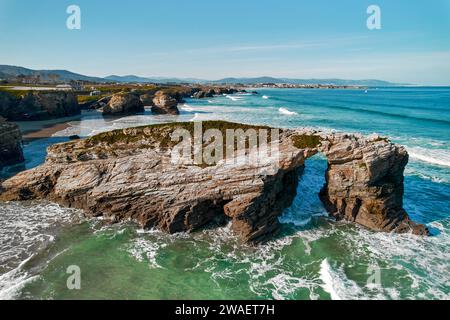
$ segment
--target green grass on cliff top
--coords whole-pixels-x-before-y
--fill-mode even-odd
[[[161,147],[172,147],[178,142],[172,142],[170,134],[176,129],[186,129],[192,137],[194,133],[194,122],[176,122],[174,123],[169,123],[149,125],[124,129],[118,129],[113,131],[101,133],[85,140],[89,145],[93,146],[101,144],[106,144],[110,145],[118,143],[123,143],[127,144],[150,138],[154,139],[159,141]],[[202,127],[203,132],[210,129],[215,129],[220,131],[225,138],[227,129],[236,130],[241,129],[245,131],[252,129],[256,130],[263,129],[269,130],[274,128],[268,126],[258,125],[252,125],[222,121],[203,121]],[[293,145],[297,148],[301,149],[317,147],[320,143],[320,137],[312,135],[294,135],[292,138]],[[268,132],[268,142],[270,142],[271,136]]]
[[[161,141],[161,145],[169,147],[172,145],[171,140],[170,133],[177,129],[186,129],[192,136],[194,133],[194,122],[177,122],[173,123],[169,123],[149,125],[124,129],[118,129],[113,131],[101,133],[87,139],[88,143],[93,145],[105,143],[109,144],[122,143],[129,143],[152,137]],[[227,128],[235,130],[240,129],[244,130],[253,129],[257,130],[262,129],[271,129],[270,127],[266,126],[251,125],[221,121],[204,121],[202,125],[203,132],[210,129],[219,129],[225,137]]]

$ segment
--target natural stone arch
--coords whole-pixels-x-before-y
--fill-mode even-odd
[[[427,228],[411,221],[402,207],[403,187],[403,172],[408,159],[406,149],[377,136],[365,137],[357,135],[329,134],[308,130],[281,130],[277,144],[279,152],[279,158],[260,163],[222,163],[205,167],[171,163],[170,134],[178,128],[193,130],[193,123],[173,123],[117,130],[89,138],[56,145],[49,148],[46,162],[40,166],[20,174],[0,184],[0,200],[9,201],[14,200],[46,199],[71,207],[83,209],[87,216],[103,215],[106,220],[113,222],[131,219],[138,222],[142,227],[154,227],[169,232],[191,231],[202,227],[222,215],[231,220],[233,229],[246,242],[257,243],[271,239],[279,229],[278,218],[294,199],[299,177],[298,172],[305,164],[305,160],[319,152],[324,153],[328,160],[327,183],[320,195],[329,213],[338,219],[345,219],[377,231],[412,232],[416,234],[428,234]],[[260,127],[217,121],[203,123],[204,127],[219,128],[224,131],[230,128],[256,128]]]

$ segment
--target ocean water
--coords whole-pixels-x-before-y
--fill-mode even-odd
[[[328,131],[376,133],[390,137],[394,142],[405,145],[411,157],[405,173],[405,208],[414,220],[427,224],[434,235],[425,238],[408,235],[377,233],[343,222],[336,222],[328,217],[317,195],[324,182],[326,160],[319,155],[309,160],[301,178],[296,199],[280,219],[283,227],[281,235],[264,246],[252,247],[244,245],[233,235],[228,226],[191,233],[168,235],[155,230],[139,230],[131,221],[110,226],[99,220],[85,220],[79,211],[63,208],[48,202],[0,203],[0,299],[318,299],[450,299],[450,88],[372,88],[367,91],[351,90],[260,89],[258,95],[236,95],[215,97],[208,100],[189,100],[183,105],[181,116],[152,116],[148,110],[145,114],[121,118],[103,119],[98,112],[86,112],[80,121],[72,121],[70,127],[47,139],[27,141],[25,146],[26,168],[34,167],[45,160],[45,146],[67,140],[70,135],[88,136],[106,130],[153,123],[217,119],[285,127],[312,127]],[[81,269],[81,290],[69,290],[67,286],[67,268],[75,265]],[[25,167],[16,167],[2,174],[6,175]]]

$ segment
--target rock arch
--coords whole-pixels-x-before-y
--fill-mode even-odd
[[[166,136],[181,126],[189,129],[192,124],[178,123],[117,130],[87,139],[55,145],[49,148],[46,162],[41,166],[21,173],[0,184],[0,200],[48,199],[66,206],[83,209],[88,216],[102,215],[108,220],[114,222],[129,219],[136,220],[142,227],[154,227],[170,232],[197,230],[220,216],[231,220],[233,228],[246,242],[258,243],[270,239],[279,229],[278,218],[295,199],[299,176],[298,171],[304,167],[306,159],[321,151],[328,158],[327,182],[319,195],[329,213],[338,219],[345,219],[377,231],[412,232],[416,234],[428,234],[428,229],[411,221],[403,208],[403,172],[408,160],[408,154],[404,148],[377,136],[367,137],[343,134],[329,134],[308,130],[281,130],[280,139],[271,143],[278,143],[279,158],[265,162],[226,164],[225,162],[205,167],[174,164],[170,161],[170,149]],[[206,125],[218,126],[224,130],[245,125],[222,122],[212,122]]]

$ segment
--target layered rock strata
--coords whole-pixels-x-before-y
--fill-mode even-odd
[[[412,232],[418,234],[427,234],[426,227],[411,222],[402,207],[403,183],[403,171],[407,161],[407,155],[404,149],[383,139],[370,139],[349,135],[330,135],[304,130],[281,130],[279,139],[269,142],[269,147],[278,147],[278,157],[255,162],[247,161],[222,162],[212,165],[201,165],[189,162],[173,162],[173,151],[176,144],[169,138],[175,129],[186,129],[190,132],[194,131],[192,123],[176,123],[117,130],[89,138],[56,145],[49,148],[46,162],[37,168],[21,173],[1,184],[0,200],[8,201],[13,200],[46,199],[66,206],[83,209],[88,216],[103,216],[112,222],[131,219],[148,228],[154,227],[171,233],[195,230],[208,224],[230,221],[233,229],[245,242],[256,243],[266,241],[277,233],[280,226],[278,218],[295,198],[299,176],[307,158],[321,151],[328,157],[327,183],[321,193],[321,197],[330,213],[338,219],[345,219],[378,231]],[[203,122],[204,128],[214,128],[224,133],[226,129],[260,130],[268,128],[223,122]],[[246,155],[237,155],[232,159],[237,160]],[[254,151],[247,149],[247,156]]]

